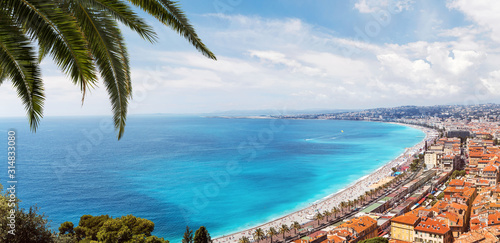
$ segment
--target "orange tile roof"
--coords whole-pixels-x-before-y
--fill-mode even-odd
[[[460,243],[481,242],[487,243],[492,242],[498,242],[498,239],[500,235],[500,226],[491,226],[487,227],[483,227],[485,228],[478,227],[474,227],[474,230],[471,226],[471,231],[461,235],[461,236],[454,241],[456,243]]]
[[[342,238],[336,235],[329,235],[327,239],[327,242],[340,243],[344,242],[345,240],[345,238]]]
[[[487,166],[483,169],[483,171],[490,172],[496,172],[497,170],[497,168],[493,167],[495,166],[489,165]]]
[[[407,213],[405,214],[391,219],[391,222],[402,223],[402,224],[411,225],[415,226],[420,220],[420,218],[412,213]]]
[[[449,184],[449,186],[463,186],[464,184],[464,180],[454,179],[452,179]]]
[[[435,217],[437,218],[441,218],[446,219],[450,221],[450,225],[448,226],[463,226],[463,221],[460,217],[459,215],[449,212],[444,212]]]
[[[496,212],[493,214],[489,214],[488,217],[488,225],[500,225],[500,212]]]
[[[484,179],[480,179],[479,181],[478,179],[478,183],[487,184],[489,184],[489,181]]]
[[[481,152],[470,152],[470,157],[481,157],[482,158],[483,157],[483,153]]]
[[[427,218],[423,217],[419,224],[415,227],[415,231],[419,231],[436,234],[443,235],[449,232],[450,228],[443,221],[431,219],[432,218]]]
[[[339,228],[344,228],[342,227],[351,228],[358,233],[360,233],[366,230],[370,227],[374,225],[376,226],[377,225],[377,221],[374,219],[368,216],[364,216],[356,218],[355,218],[348,222],[339,225]]]

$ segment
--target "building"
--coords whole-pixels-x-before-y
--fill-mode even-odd
[[[367,239],[377,237],[378,233],[377,221],[369,216],[363,216],[356,218],[352,219],[338,226],[336,230],[345,230],[353,234],[352,240],[348,241],[353,243]]]
[[[455,169],[456,167],[456,162],[457,160],[455,155],[451,154],[447,154],[447,155],[442,156],[441,163],[441,169],[445,170],[446,171],[451,171]]]
[[[424,156],[424,162],[427,170],[431,169],[437,166],[438,165],[437,154],[432,152],[426,152]]]
[[[487,243],[500,242],[500,226],[490,226],[492,227],[487,227],[475,230],[472,230],[469,232],[460,236],[460,237],[455,240],[455,243]]]
[[[416,226],[417,226],[421,219],[416,215],[410,212],[400,216],[391,219],[391,238],[397,240],[412,242],[414,241],[414,230]]]
[[[450,228],[446,224],[446,223],[440,220],[437,220],[425,217],[422,217],[421,221],[419,222],[415,228],[414,242],[423,242],[428,243],[426,242],[441,243],[449,243],[453,242],[453,236]]]
[[[492,186],[496,186],[499,180],[499,176],[498,169],[492,165],[487,165],[482,171],[482,178],[488,181],[489,185]]]

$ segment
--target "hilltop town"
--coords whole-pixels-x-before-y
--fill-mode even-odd
[[[500,106],[493,104],[471,106],[443,106],[421,107],[409,106],[394,108],[384,108],[361,111],[330,114],[283,116],[278,118],[305,119],[340,119],[393,122],[417,125],[436,130],[439,135],[426,142],[424,149],[412,157],[411,162],[394,167],[392,175],[371,186],[365,195],[355,200],[344,203],[330,212],[319,212],[314,218],[317,222],[305,227],[296,226],[296,235],[285,236],[287,231],[283,229],[282,241],[301,243],[391,242],[395,243],[410,242],[456,243],[477,242],[500,242],[500,188],[499,184],[500,152],[499,140],[500,136]]]

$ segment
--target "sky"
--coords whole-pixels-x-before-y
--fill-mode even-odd
[[[313,1],[293,0],[188,0],[179,2],[202,40],[216,54],[218,61],[213,61],[203,56],[182,37],[145,14],[140,14],[155,28],[160,40],[152,45],[122,25],[130,57],[134,91],[128,114],[183,113],[205,113],[240,110],[269,110],[358,109],[407,105],[476,104],[500,101],[500,3],[495,0],[417,0],[354,0],[342,1],[320,0]],[[54,64],[49,57],[41,63],[46,95],[44,116],[70,116],[111,115],[111,106],[103,83],[88,93],[82,106],[82,92]],[[5,82],[0,87],[0,116],[25,116],[25,111],[10,82]]]

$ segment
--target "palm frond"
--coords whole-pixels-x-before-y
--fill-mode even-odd
[[[35,0],[2,0],[2,8],[11,12],[16,23],[22,26],[32,41],[37,41],[41,51],[40,58],[49,53],[54,59],[56,64],[71,78],[74,83],[79,85],[84,97],[87,87],[93,87],[96,81],[95,67],[84,37],[75,18],[63,10],[57,5],[51,1]]]
[[[82,103],[87,90],[97,85],[97,73],[99,73],[107,89],[112,106],[114,123],[119,139],[123,136],[127,112],[128,102],[132,95],[132,89],[129,58],[123,37],[118,25],[118,21],[131,29],[144,39],[154,43],[158,37],[151,26],[135,13],[132,5],[137,6],[185,38],[199,51],[204,55],[215,60],[215,56],[203,43],[176,2],[168,0],[87,0],[0,0],[0,84],[5,80],[10,79],[22,100],[28,114],[31,129],[36,130],[39,120],[42,116],[44,97],[42,81],[38,63],[47,55],[52,57],[56,64],[83,92]],[[32,45],[38,45],[38,54]]]
[[[149,25],[141,18],[126,4],[121,1],[115,0],[75,0],[74,2],[86,8],[100,11],[104,11],[109,14],[115,19],[119,21],[140,35],[144,39],[150,42],[156,42],[157,38],[157,34],[154,32],[153,28]]]
[[[193,27],[185,15],[179,8],[177,3],[172,1],[164,0],[127,0],[137,6],[157,19],[162,23],[175,31],[185,38],[199,51],[204,55],[209,58],[216,60],[215,55],[208,49],[198,36],[195,31]]]
[[[89,46],[109,95],[114,115],[113,119],[115,127],[118,131],[118,140],[122,137],[125,125],[128,103],[131,93],[130,71],[129,69],[128,58],[121,33],[115,21],[108,15],[101,11],[97,11],[86,8],[82,5],[76,4],[72,10],[77,18],[80,22],[81,28],[89,42]]]
[[[25,107],[32,132],[36,130],[43,113],[43,107],[44,97],[43,86],[35,51],[29,40],[22,31],[8,16],[3,9],[0,9],[0,81],[5,78],[10,79]]]

